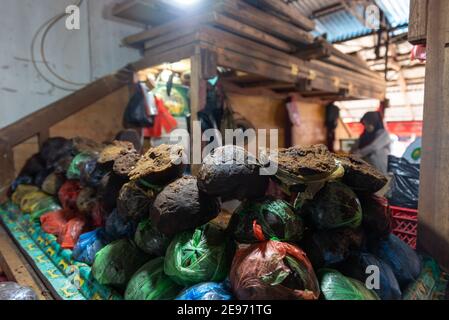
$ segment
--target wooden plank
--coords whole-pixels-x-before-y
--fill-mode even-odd
[[[39,279],[25,259],[19,252],[19,250],[12,241],[1,224],[0,225],[0,266],[7,278],[23,286],[27,286],[33,289],[39,300],[51,300],[52,298],[50,293]]]
[[[307,32],[288,23],[272,15],[271,15],[238,0],[229,0],[224,3],[221,6],[225,15],[233,17],[237,19],[241,22],[252,26],[256,28],[283,39],[289,40],[293,43],[309,44],[313,42],[313,36]]]
[[[314,30],[316,25],[315,22],[304,15],[299,11],[299,9],[292,5],[289,5],[281,1],[277,0],[257,0],[267,7],[289,18],[292,23],[307,31],[311,31]]]
[[[195,45],[193,42],[177,48],[171,48],[164,52],[153,53],[152,51],[146,52],[145,56],[140,60],[131,64],[135,70],[141,70],[147,68],[153,67],[165,63],[171,63],[179,61],[191,57],[194,53]]]
[[[427,36],[428,12],[428,8],[429,0],[410,0],[410,15],[409,20],[408,41],[413,44],[425,44]]]
[[[13,149],[7,140],[5,140],[0,137],[0,204],[7,200],[6,194],[9,187],[12,182],[15,178],[14,173],[15,173]]]
[[[39,148],[42,148],[43,144],[48,140],[50,136],[50,132],[49,128],[48,128],[41,130],[38,134],[38,140]]]
[[[449,174],[449,121],[449,48],[447,44],[449,40],[449,0],[431,0],[428,5],[429,20],[427,34],[427,52],[425,95],[423,125],[423,133],[419,207],[418,226],[418,248],[425,251],[437,260],[445,269],[449,271],[449,205],[448,198],[449,182],[447,178]]]
[[[112,7],[112,15],[119,18],[152,26],[153,25],[159,25],[164,23],[167,21],[175,19],[181,15],[181,10],[175,10],[173,6],[168,6],[156,0],[147,1],[141,0],[127,0]]]

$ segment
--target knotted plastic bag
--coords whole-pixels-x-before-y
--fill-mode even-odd
[[[63,208],[68,210],[77,211],[77,204],[76,202],[78,197],[81,190],[81,187],[78,181],[72,180],[67,180],[62,186],[59,190],[58,195],[59,200]]]
[[[14,282],[4,282],[0,283],[0,301],[3,300],[38,300],[38,298],[34,291],[31,288],[22,286]]]
[[[34,209],[42,200],[46,199],[50,199],[51,197],[45,193],[40,191],[35,191],[37,192],[32,192],[27,194],[22,197],[20,204],[20,208],[22,212],[27,213],[31,213]]]
[[[167,249],[170,243],[170,238],[166,236],[157,230],[152,224],[151,219],[146,219],[140,223],[137,227],[136,233],[134,238],[135,242],[140,249],[150,255],[155,257],[164,256]]]
[[[30,219],[34,221],[38,221],[43,214],[50,212],[58,211],[62,209],[57,199],[53,197],[46,197],[48,198],[44,198],[38,202],[34,207],[33,205],[32,211],[30,215]]]
[[[41,227],[44,232],[57,236],[61,235],[68,221],[67,217],[69,213],[65,210],[58,210],[58,211],[46,213],[40,217]]]
[[[78,153],[73,159],[66,173],[67,179],[74,180],[79,180],[81,177],[81,171],[83,170],[87,170],[83,166],[89,165],[90,162],[95,159],[91,154],[87,153]]]
[[[119,214],[126,218],[129,218],[135,220],[139,220],[144,217],[148,217],[150,211],[150,207],[154,200],[157,193],[153,189],[146,190],[142,188],[135,182],[129,182],[124,185],[121,189],[117,201],[117,207]]]
[[[95,206],[98,201],[97,202],[96,194],[96,190],[92,188],[88,187],[81,189],[76,201],[77,207],[77,208],[79,212],[87,215],[91,213]]]
[[[258,224],[261,228],[263,233],[264,239],[269,239],[281,241],[288,241],[295,242],[301,239],[304,229],[304,225],[302,220],[294,211],[291,205],[284,201],[272,199],[267,199],[263,201],[245,201],[234,213],[230,221],[229,229],[232,233],[235,240],[240,243],[254,243],[258,241],[253,232],[253,227],[254,223]]]
[[[28,194],[34,192],[38,192],[39,190],[39,188],[35,186],[31,185],[18,185],[16,189],[11,198],[14,204],[21,206],[20,205],[23,197]]]
[[[375,255],[387,263],[392,269],[401,287],[404,288],[412,282],[417,280],[421,271],[421,262],[415,251],[404,242],[391,233],[388,238],[375,244],[372,251]]]
[[[326,300],[380,300],[376,293],[374,291],[367,289],[365,285],[359,281],[348,277],[346,277],[339,272],[335,270],[329,269],[320,270],[320,274],[321,282],[320,280],[322,294]]]
[[[360,202],[354,192],[348,187],[342,183],[338,182],[330,182],[316,194],[313,199],[306,202],[303,207],[303,214],[319,229],[323,230],[334,229],[344,227],[357,228],[361,225],[362,219],[362,210]]]
[[[204,283],[201,283],[186,289],[179,294],[176,300],[209,300],[213,301],[222,300],[232,300],[233,298],[229,286],[225,283],[208,282]]]
[[[148,260],[148,256],[138,249],[138,247],[132,242],[126,239],[122,239],[111,243],[102,249],[96,254],[94,263],[92,267],[92,275],[100,284],[114,287],[115,288],[124,290],[129,281],[136,271]]]
[[[87,222],[85,216],[78,216],[68,220],[59,236],[58,241],[63,249],[73,249],[77,242],[80,235],[85,232]]]
[[[402,296],[402,293],[398,282],[392,270],[389,265],[370,253],[353,254],[352,256],[336,268],[345,275],[360,281],[364,283],[372,277],[369,276],[374,275],[372,270],[379,273],[374,273],[379,276],[377,280],[369,284],[378,285],[378,288],[372,288],[382,300],[400,300]]]
[[[230,278],[233,294],[240,300],[313,300],[318,299],[320,292],[318,282],[312,266],[305,253],[298,247],[288,243],[270,240],[265,242],[258,243],[238,250],[234,258],[230,274]]]
[[[164,258],[160,257],[150,261],[141,267],[132,277],[127,286],[125,293],[125,300],[170,300],[174,299],[182,288],[182,287],[178,285],[168,276],[164,272]]]
[[[393,227],[393,223],[391,211],[388,206],[387,200],[385,198],[379,197],[375,195],[370,195],[364,194],[359,196],[363,213],[363,220],[362,224],[364,229],[369,237],[379,239],[387,237],[392,231]]]
[[[107,236],[110,240],[116,240],[124,238],[133,238],[136,228],[136,222],[124,218],[118,213],[116,209],[106,218],[105,229]]]
[[[96,253],[106,246],[107,242],[105,238],[104,231],[102,228],[100,228],[93,231],[87,233],[81,234],[76,245],[73,250],[73,258],[78,261],[91,265],[94,263]]]
[[[214,281],[222,281],[227,277],[231,262],[233,251],[233,245],[224,232],[213,224],[208,224],[193,231],[189,231],[181,233],[175,236],[167,250],[164,268],[165,273],[171,277],[175,282],[181,285],[193,285],[201,282]]]
[[[33,177],[29,176],[18,176],[12,183],[8,192],[9,192],[9,196],[10,195],[15,192],[18,186],[21,185],[32,185],[33,183]]]

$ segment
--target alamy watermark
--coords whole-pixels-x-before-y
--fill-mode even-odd
[[[69,5],[68,7],[67,5],[65,12],[67,15],[65,22],[66,29],[69,30],[80,30],[80,9],[78,6],[74,5]]]

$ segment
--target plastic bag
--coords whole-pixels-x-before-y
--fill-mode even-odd
[[[21,170],[18,176],[29,176],[33,178],[40,172],[45,169],[45,164],[41,158],[39,154],[35,154],[29,158],[26,162],[24,166]]]
[[[379,288],[374,290],[382,300],[400,300],[402,296],[402,293],[398,282],[392,270],[387,263],[384,262],[373,255],[368,253],[362,253],[353,255],[343,263],[336,268],[345,275],[358,280],[364,283],[372,273],[368,268],[374,266],[378,268],[379,272]]]
[[[73,150],[73,145],[72,141],[61,137],[54,137],[56,138],[51,138],[44,142],[41,148],[40,152],[40,156],[43,160],[45,162],[46,168],[50,169],[54,168],[59,160],[64,157],[71,154]]]
[[[107,173],[102,179],[97,189],[97,193],[103,203],[104,208],[107,212],[111,212],[117,205],[117,199],[120,191],[122,187],[127,181],[125,178],[120,177],[113,173]]]
[[[198,190],[197,179],[190,176],[186,176],[166,186],[163,190],[156,198],[151,209],[151,219],[158,230],[168,235],[173,235],[183,231],[192,229],[203,225],[218,216],[220,211],[220,207],[218,199],[206,195]]]
[[[259,225],[262,230],[264,237],[264,242],[268,239],[282,241],[287,241],[295,242],[301,239],[304,229],[304,225],[302,219],[294,212],[293,207],[283,200],[267,199],[263,201],[246,201],[242,203],[240,207],[236,209],[231,219],[229,229],[232,233],[235,240],[240,243],[254,243],[258,241],[253,232],[253,228],[254,224]]]
[[[366,288],[364,284],[357,280],[343,276],[342,274],[335,270],[329,269],[324,269],[320,271],[321,276],[320,277],[321,290],[323,295],[326,300],[380,300],[375,292]]]
[[[122,186],[117,201],[117,207],[119,214],[126,218],[136,220],[140,220],[145,217],[148,217],[150,210],[150,208],[156,196],[155,191],[151,189],[146,190],[138,186],[136,182],[130,182]]]
[[[97,201],[94,207],[93,208],[90,216],[91,220],[91,225],[96,228],[104,227],[106,222],[106,216],[107,214],[101,202]]]
[[[223,300],[232,300],[233,298],[231,292],[230,294],[230,289],[226,283],[205,282],[207,283],[201,283],[194,286],[186,289],[177,296],[176,300],[210,300],[214,301]]]
[[[141,250],[150,255],[155,257],[164,256],[167,249],[170,243],[170,238],[169,238],[157,230],[152,224],[150,219],[147,219],[138,224],[136,232],[134,238],[136,244]]]
[[[240,300],[270,300],[274,299],[285,300],[314,300],[318,299],[320,293],[318,281],[311,264],[306,255],[301,249],[291,244],[270,240],[270,241],[254,244],[246,248],[239,249],[234,258],[230,274],[230,279],[233,293]]]
[[[51,212],[58,211],[62,209],[58,201],[58,200],[53,197],[47,197],[38,202],[33,208],[33,209],[30,215],[30,219],[33,221],[39,221],[40,217],[44,214]]]
[[[184,232],[175,236],[167,250],[164,268],[164,272],[168,275],[177,283],[181,285],[193,285],[201,282],[212,281],[222,281],[227,277],[230,268],[234,247],[232,243],[221,229],[211,224],[209,224],[192,231]]]
[[[97,202],[96,194],[96,190],[92,188],[86,187],[88,188],[82,188],[76,200],[77,208],[80,213],[89,214],[91,213]]]
[[[182,288],[178,285],[165,274],[164,273],[164,258],[160,257],[150,261],[141,267],[132,277],[127,286],[125,293],[125,300],[173,300]]]
[[[77,242],[81,234],[85,232],[86,224],[86,217],[79,216],[71,219],[66,223],[63,229],[58,238],[58,241],[63,249],[73,249]]]
[[[87,233],[81,234],[76,245],[73,250],[73,258],[77,261],[85,263],[91,266],[94,262],[96,253],[106,246],[107,242],[104,235],[104,229],[100,228],[93,231]]]
[[[80,179],[81,185],[86,187],[97,188],[100,184],[102,179],[109,171],[107,167],[98,163],[96,158],[92,158],[92,159],[86,162],[80,166]]]
[[[53,171],[52,169],[43,169],[43,170],[37,173],[34,178],[33,184],[41,188],[46,179]]]
[[[154,123],[154,117],[150,115],[148,108],[147,110],[146,97],[147,92],[139,83],[136,88],[136,92],[131,98],[125,110],[123,117],[124,126],[141,128],[148,127],[152,127]]]
[[[424,257],[423,262],[423,266],[422,271],[417,280],[408,286],[404,293],[403,300],[447,300],[446,293],[448,282],[448,276],[444,277],[443,273],[438,264],[435,260],[429,257]]]
[[[392,269],[401,287],[404,288],[413,281],[416,281],[421,271],[421,262],[415,251],[404,242],[391,233],[388,238],[376,244],[372,249],[372,253],[387,263]]]
[[[418,208],[419,190],[420,164],[411,164],[403,158],[397,158],[393,156],[388,156],[388,171],[393,174],[393,176],[387,196],[390,205],[406,208],[416,209]]]
[[[47,193],[51,195],[57,195],[59,190],[64,183],[65,182],[65,178],[63,175],[57,174],[53,172],[49,175],[48,175],[42,184],[42,190]]]
[[[31,213],[35,207],[39,204],[40,201],[51,198],[49,195],[40,191],[35,191],[37,192],[32,192],[27,194],[21,199],[20,206],[21,211],[25,213]]]
[[[33,178],[29,176],[19,176],[13,181],[10,187],[9,192],[11,193],[15,192],[18,186],[21,185],[32,185],[33,181]]]
[[[120,239],[125,238],[133,238],[136,228],[136,222],[124,218],[118,213],[116,209],[106,218],[105,228],[105,232],[107,236],[111,241]]]
[[[61,204],[64,209],[75,211],[77,210],[77,204],[76,202],[79,194],[81,190],[81,187],[78,181],[70,180],[64,183],[61,187],[58,192],[58,197]]]
[[[129,281],[135,272],[148,260],[148,256],[138,249],[138,247],[132,242],[126,239],[122,239],[111,243],[102,249],[96,254],[94,263],[92,267],[92,275],[100,284],[114,287],[115,288],[124,290]]]
[[[30,288],[21,286],[16,283],[12,282],[1,282],[0,285],[0,301],[5,300],[39,300],[35,292]]]
[[[362,224],[365,231],[368,236],[374,238],[378,239],[387,237],[392,232],[393,228],[393,223],[391,211],[388,206],[387,199],[373,195],[363,194],[365,195],[359,195],[359,199],[361,203],[363,214],[363,219]]]
[[[45,214],[40,217],[41,227],[44,232],[57,236],[61,235],[68,221],[67,217],[68,213],[64,210],[58,210],[60,211],[50,212]]]
[[[306,201],[302,209],[302,213],[309,219],[310,219],[317,228],[322,230],[333,229],[342,227],[357,228],[361,225],[362,219],[362,210],[361,205],[355,193],[348,187],[342,183],[338,182],[329,182],[314,196],[313,200]]]
[[[359,250],[361,247],[364,239],[364,235],[361,229],[341,228],[343,229],[337,229],[325,231],[313,232],[308,232],[301,243],[303,248],[307,253],[316,270],[325,266],[329,266],[343,261],[348,258],[351,252]]]
[[[260,174],[261,167],[257,162],[256,158],[240,147],[232,145],[228,145],[214,150],[204,159],[203,164],[198,175],[198,185],[200,190],[212,196],[221,197],[224,199],[237,199],[241,200],[249,198],[258,198],[263,196],[268,188],[269,176]]]
[[[96,159],[90,154],[88,153],[80,153],[74,157],[66,173],[67,179],[74,180],[79,180],[81,177],[81,171],[86,169],[82,167],[84,167]]]
[[[29,185],[18,185],[14,193],[12,194],[11,198],[14,204],[19,205],[20,205],[21,202],[23,197],[28,194],[34,192],[38,192],[39,190],[39,188],[35,186]]]

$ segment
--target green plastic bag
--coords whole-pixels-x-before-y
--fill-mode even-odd
[[[126,239],[122,239],[111,243],[105,247],[96,254],[94,263],[92,267],[92,272],[93,276],[100,284],[110,286],[119,289],[125,289],[127,284],[133,275],[145,262],[149,260],[148,256],[139,250],[137,246],[132,242]]]
[[[157,230],[152,224],[150,219],[147,219],[138,224],[134,239],[136,244],[141,250],[150,255],[157,257],[164,256],[167,249],[170,243],[170,239],[166,236]]]
[[[227,237],[225,232],[212,224],[208,224],[193,231],[189,231],[178,234],[172,241],[167,251],[164,267],[164,271],[168,275],[177,283],[181,285],[189,286],[203,282],[219,282],[224,280],[228,275],[233,254],[234,249],[233,244]]]
[[[164,272],[164,257],[160,257],[148,262],[137,271],[131,279],[127,286],[125,293],[125,300],[173,300],[179,293],[182,289],[182,287],[178,285],[168,276]]]
[[[356,229],[362,224],[362,210],[360,202],[355,193],[347,186],[339,182],[329,182],[314,196],[313,200],[306,201],[302,209],[303,214],[320,230],[336,229],[337,228],[346,227]]]
[[[59,202],[56,198],[52,197],[46,197],[48,198],[44,198],[36,204],[33,208],[33,210],[30,215],[30,219],[33,221],[39,221],[40,217],[46,213],[51,212],[62,210],[62,208],[59,203]]]
[[[365,285],[359,281],[348,277],[346,277],[339,272],[335,270],[329,269],[323,269],[319,272],[321,280],[320,284],[321,288],[321,292],[326,300],[381,300],[374,291],[367,289]]]
[[[229,229],[236,241],[240,243],[255,243],[260,241],[255,236],[253,230],[255,223],[261,227],[263,234],[266,239],[290,242],[294,242],[299,241],[302,237],[304,229],[304,225],[302,220],[294,211],[291,205],[282,200],[268,199],[263,201],[244,201],[241,205],[234,213],[230,222]]]
[[[81,167],[93,159],[93,156],[88,153],[80,153],[74,157],[66,173],[66,175],[67,179],[72,180],[79,180],[81,176]]]

